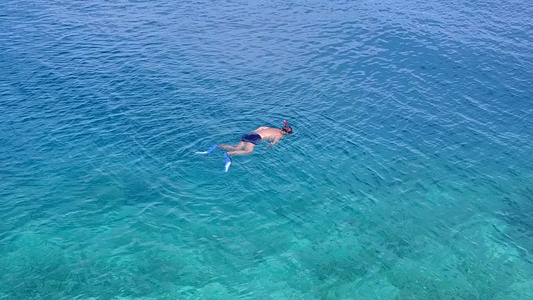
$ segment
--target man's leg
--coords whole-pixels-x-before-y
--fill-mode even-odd
[[[244,141],[243,143],[242,141],[236,145],[219,144],[218,146],[223,149],[228,150],[238,150],[243,149],[244,145]]]
[[[245,144],[244,142],[244,150],[238,150],[226,153],[230,156],[237,155],[249,154],[252,153],[255,147],[255,144],[246,142]]]

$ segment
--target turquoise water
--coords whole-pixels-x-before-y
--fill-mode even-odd
[[[533,299],[533,53],[533,5],[528,1],[294,1],[77,1],[5,0],[0,5],[0,299]],[[233,143],[257,126],[280,126],[286,118],[296,132],[269,150],[261,143],[251,156],[235,157],[231,171],[224,174],[222,152],[204,158],[193,154],[217,143]]]

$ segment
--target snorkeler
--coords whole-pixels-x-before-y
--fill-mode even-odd
[[[228,156],[248,154],[252,153],[256,145],[262,140],[272,140],[269,146],[275,145],[284,135],[288,134],[292,134],[292,128],[288,125],[286,121],[284,120],[285,125],[281,129],[268,127],[260,127],[255,130],[254,131],[243,136],[238,144],[234,145],[219,144],[218,147],[227,150],[232,150],[226,153]]]
[[[255,130],[254,131],[243,136],[238,144],[234,145],[218,144],[213,146],[206,151],[202,152],[196,152],[196,154],[210,154],[218,148],[220,148],[231,151],[224,153],[225,162],[224,171],[227,173],[232,163],[230,156],[248,154],[252,153],[257,143],[258,143],[262,140],[272,140],[268,147],[275,145],[285,134],[292,134],[292,128],[288,125],[286,120],[284,120],[284,126],[280,129],[268,127],[260,127]]]

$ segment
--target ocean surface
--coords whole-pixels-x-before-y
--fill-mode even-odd
[[[86,1],[2,0],[0,8],[0,299],[9,299],[365,299],[533,299],[533,1],[458,0],[310,1]],[[207,157],[194,154],[218,143],[237,143],[242,135],[260,126],[281,127],[285,118],[295,131],[271,149],[261,142],[252,155],[235,157],[229,173],[223,172],[224,160],[220,150]]]

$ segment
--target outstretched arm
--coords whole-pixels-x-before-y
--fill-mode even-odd
[[[278,141],[282,138],[280,137],[276,137],[269,145],[269,146],[273,146],[274,145],[278,142],[280,142]]]

